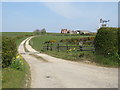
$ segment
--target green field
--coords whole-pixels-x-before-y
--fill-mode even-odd
[[[33,35],[33,32],[0,32],[3,34],[0,34],[2,37],[5,36],[14,38],[17,45],[17,47],[20,43],[22,41],[26,38]]]
[[[33,35],[33,32],[2,32],[2,36],[8,36],[13,37],[22,36]]]
[[[41,52],[51,55],[55,57],[57,57],[69,60],[76,61],[82,61],[86,59],[89,60],[91,60],[92,63],[93,61],[94,56],[93,58],[93,52],[91,51],[72,51],[68,53],[66,52],[68,51],[60,51],[60,52],[52,50],[54,51],[47,50],[49,51],[44,50],[46,51],[43,51],[43,48],[44,44],[42,44],[46,41],[53,40],[55,40],[59,43],[61,39],[65,39],[74,38],[87,37],[85,36],[80,35],[78,36],[79,35],[75,36],[57,36],[53,35],[55,36],[51,35],[43,35],[45,36],[40,36],[33,38],[32,39],[30,42],[30,46],[31,44],[33,48],[40,52]],[[64,42],[63,44],[65,44]]]
[[[70,36],[72,35],[64,35],[56,34],[58,35],[52,34],[48,34],[50,35],[45,35],[36,37],[31,39],[30,44],[33,48],[40,52],[48,54],[55,57],[62,58],[68,60],[76,61],[79,62],[79,61],[82,62],[89,61],[89,63],[98,65],[103,66],[112,67],[116,67],[118,66],[118,62],[114,62],[114,60],[112,59],[116,59],[116,57],[108,58],[104,58],[106,57],[96,55],[94,51],[71,51],[67,53],[66,51],[59,51],[59,52],[56,50],[51,51],[49,50],[43,50],[44,43],[43,45],[43,43],[50,40],[55,40],[59,43],[61,39],[74,38],[87,37],[84,35],[85,36],[80,35],[74,36],[76,35]]]
[[[23,64],[23,70],[17,70],[15,69],[10,67],[2,69],[2,77],[3,75],[2,82],[2,87],[5,88],[24,88],[29,87],[29,85],[30,81],[29,80],[28,86],[24,86],[26,85],[26,80],[30,78],[30,70],[29,66],[23,58],[21,60]],[[21,42],[22,41],[28,37],[34,34],[31,32],[2,32],[2,36],[10,37],[14,38],[15,41],[17,45],[17,48]]]
[[[33,47],[34,48],[39,51],[41,51],[43,48],[44,44],[42,44],[46,41],[52,40],[56,40],[56,44],[58,42],[59,43],[61,39],[65,39],[74,38],[87,37],[85,36],[80,35],[74,36],[63,36],[62,34],[62,36],[54,34],[50,35],[45,35],[36,37],[31,40],[30,43]]]

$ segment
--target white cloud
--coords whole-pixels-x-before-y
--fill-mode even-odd
[[[53,3],[49,2],[51,3],[45,3],[45,4],[49,9],[58,14],[66,18],[72,19],[75,18],[79,18],[83,12],[81,11],[83,10],[80,10],[76,7],[70,3],[66,2],[60,2],[62,3],[55,2],[57,3]]]
[[[60,3],[56,2],[57,3],[53,2],[51,2],[47,3],[46,1],[45,5],[52,11],[66,18],[71,19],[87,19],[94,18],[96,14],[96,16],[99,16],[98,10],[97,12],[96,9],[102,8],[100,7],[99,6],[94,8],[92,7],[87,7],[82,5],[81,3],[78,7],[78,4],[76,7],[76,4],[69,2],[58,2]],[[79,6],[81,5],[83,6]]]

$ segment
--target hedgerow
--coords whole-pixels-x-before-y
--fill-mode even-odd
[[[118,28],[118,53],[120,57],[120,28]]]
[[[94,41],[95,36],[94,38],[94,36],[89,36],[91,37],[86,37],[76,38],[64,39],[63,39],[59,41],[64,43],[65,42],[73,44],[77,44],[82,41],[87,44],[86,40],[87,41]]]
[[[12,59],[16,56],[17,52],[17,47],[14,39],[9,37],[4,37],[6,36],[2,37],[2,67],[5,68],[3,67],[7,67],[12,63]]]
[[[113,56],[118,54],[118,33],[117,35],[118,31],[118,28],[106,27],[102,28],[101,27],[98,31],[94,41],[95,41],[95,49],[96,53],[100,55],[104,55],[105,57],[108,56]]]

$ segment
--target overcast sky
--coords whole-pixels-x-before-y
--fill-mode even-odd
[[[116,2],[55,2],[57,3],[51,2],[10,2],[2,3],[2,31],[5,32],[31,32],[36,29],[40,29],[45,28],[49,32],[60,32],[60,30],[64,28],[67,29],[76,30],[76,29],[93,31],[93,32],[97,31],[97,29],[99,25],[99,19],[102,18],[106,20],[110,20],[109,25],[112,27],[117,27],[118,23],[118,3]],[[0,3],[0,7],[1,9],[1,5]]]

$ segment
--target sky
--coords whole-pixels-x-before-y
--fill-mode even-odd
[[[4,3],[0,4],[0,9],[1,7],[2,9],[2,32],[32,32],[36,29],[40,29],[45,28],[47,32],[57,32],[59,33],[61,29],[65,29],[76,30],[78,29],[83,30],[88,30],[92,32],[96,32],[98,27],[99,27],[99,19],[102,18],[106,20],[110,20],[109,25],[111,27],[117,27],[118,25],[118,3],[116,2],[2,2]],[[1,9],[0,10],[1,13]],[[1,21],[0,23],[1,25]]]
[[[0,32],[2,32],[2,3],[0,3]]]

